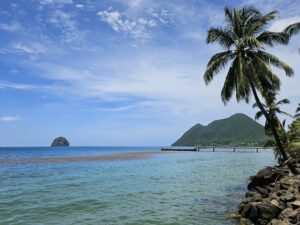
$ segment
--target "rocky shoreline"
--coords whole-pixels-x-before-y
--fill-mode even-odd
[[[258,225],[283,225],[300,224],[300,175],[294,175],[290,174],[288,168],[285,166],[275,166],[273,167],[267,167],[261,170],[254,176],[250,177],[248,187],[248,192],[246,192],[245,197],[239,205],[239,215],[233,215],[232,217],[239,219],[240,225],[249,225],[253,224]],[[300,164],[295,164],[296,168],[300,171]]]

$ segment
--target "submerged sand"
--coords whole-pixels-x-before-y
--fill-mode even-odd
[[[70,162],[74,162],[95,161],[124,161],[129,160],[146,159],[151,157],[152,156],[160,154],[172,154],[171,152],[153,151],[147,151],[143,152],[131,152],[121,153],[107,154],[91,156],[79,156],[57,157],[51,157],[29,158],[7,159],[0,159],[0,164],[3,163],[49,163]]]

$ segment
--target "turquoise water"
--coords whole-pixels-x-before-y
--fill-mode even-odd
[[[262,151],[258,153],[253,150],[238,151],[234,153],[227,151],[207,152],[191,152],[164,154],[152,154],[152,150],[159,152],[159,148],[132,147],[102,147],[96,148],[79,147],[75,148],[18,148],[0,149],[0,199],[0,224],[91,224],[120,224],[141,225],[148,224],[181,225],[196,224],[200,225],[235,224],[233,220],[227,219],[227,214],[237,210],[237,206],[245,191],[248,177],[264,166],[273,165],[275,162],[271,151]],[[145,158],[133,159],[98,160],[94,161],[62,162],[25,162],[4,161],[14,159],[50,157],[92,156],[104,154],[120,154],[145,151],[150,153]]]

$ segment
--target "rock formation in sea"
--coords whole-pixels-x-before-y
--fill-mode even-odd
[[[54,139],[51,145],[51,147],[68,147],[70,144],[66,138],[64,137],[58,137]]]
[[[276,166],[274,167],[268,167],[261,170],[254,176],[250,178],[250,182],[248,186],[248,191],[239,206],[240,222],[241,225],[248,225],[252,224],[263,225],[285,225],[300,224],[300,175],[291,175],[288,170],[287,166],[280,167]],[[300,164],[295,164],[296,168],[300,170]]]

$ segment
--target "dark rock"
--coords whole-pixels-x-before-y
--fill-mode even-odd
[[[246,192],[245,196],[247,197],[245,198],[254,197],[260,195],[259,193],[252,191],[248,191],[250,192]]]
[[[279,170],[273,170],[272,167],[266,167],[258,172],[257,175],[252,177],[250,182],[248,185],[248,189],[250,190],[255,187],[258,186],[264,186],[270,184],[274,182],[278,179],[283,176],[282,172]]]
[[[280,212],[279,208],[269,203],[258,203],[256,206],[258,217],[267,220],[271,221],[269,220],[276,218],[277,218]]]
[[[247,218],[248,218],[251,210],[254,206],[252,203],[249,203],[245,205],[242,209],[240,213],[242,217]]]
[[[296,224],[300,225],[300,175],[292,175],[286,165],[279,167],[268,167],[259,171],[256,176],[251,177],[248,187],[248,191],[245,195],[246,197],[239,206],[239,213],[241,214],[242,218],[249,219],[256,225],[289,225]],[[300,163],[296,166],[300,169]]]
[[[51,147],[68,147],[70,145],[67,139],[63,137],[58,137],[54,139],[51,145]]]
[[[269,192],[268,189],[264,188],[260,186],[256,186],[254,189],[262,195],[260,196],[267,197],[269,196]]]
[[[259,216],[257,208],[255,205],[251,205],[251,207],[248,214],[248,218],[253,221],[257,221],[259,218]]]

